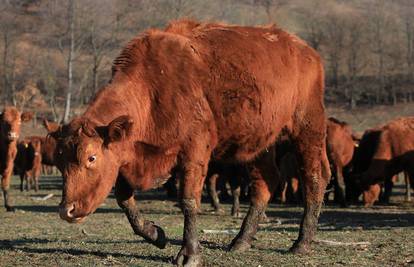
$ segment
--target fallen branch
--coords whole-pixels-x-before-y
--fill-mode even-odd
[[[203,229],[202,232],[208,234],[231,234],[231,235],[236,234],[240,231],[236,229],[234,229],[217,230],[211,229],[212,230],[207,229]]]
[[[372,244],[369,242],[343,242],[327,240],[322,240],[318,239],[320,240],[314,240],[315,243],[327,245],[332,246],[368,246]]]
[[[32,197],[33,200],[44,201],[45,201],[53,197],[55,195],[51,193],[43,197]]]

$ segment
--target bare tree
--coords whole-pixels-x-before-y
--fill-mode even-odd
[[[371,15],[369,19],[372,34],[371,38],[372,52],[376,55],[377,59],[377,73],[378,85],[376,91],[375,97],[375,101],[378,105],[381,101],[381,96],[385,88],[385,83],[386,75],[385,71],[386,57],[386,44],[387,28],[390,22],[388,15],[386,11],[387,7],[386,1],[382,0],[378,0],[373,6]]]
[[[346,33],[347,39],[345,45],[347,48],[345,52],[346,63],[347,67],[347,80],[346,94],[349,100],[349,105],[351,109],[356,108],[356,102],[358,98],[358,93],[356,86],[358,77],[362,71],[368,64],[365,56],[366,52],[364,48],[366,46],[365,31],[363,24],[362,18],[359,16],[350,16],[346,21]]]
[[[18,37],[19,31],[18,33],[19,27],[17,22],[18,20],[16,13],[13,6],[7,2],[3,2],[0,6],[0,26],[1,38],[3,43],[2,60],[2,86],[4,91],[3,96],[4,96],[3,100],[4,104],[11,102],[13,102],[13,97],[15,90],[15,50],[15,44]]]
[[[338,87],[339,75],[344,44],[345,34],[345,20],[336,14],[332,13],[326,18],[324,27],[325,31],[326,50],[328,57],[331,76],[332,85],[336,88]]]

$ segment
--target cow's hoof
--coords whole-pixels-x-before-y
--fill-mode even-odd
[[[160,226],[153,224],[149,227],[153,228],[151,230],[151,234],[148,235],[147,240],[149,242],[157,247],[161,249],[163,249],[166,247],[167,241],[166,236],[164,231]]]
[[[263,212],[260,216],[259,219],[259,223],[269,223],[270,221],[271,220],[267,217],[266,213]]]
[[[232,217],[235,218],[241,218],[242,217],[239,211],[235,212],[232,212]]]
[[[310,253],[310,249],[308,245],[300,244],[296,244],[296,243],[290,248],[289,252],[300,255],[305,255]]]
[[[15,208],[11,206],[6,206],[6,211],[9,212],[15,212]]]
[[[220,215],[224,215],[225,214],[225,210],[221,208],[217,208],[219,209],[215,209],[214,212],[216,214]]]
[[[176,258],[176,264],[177,266],[190,267],[197,267],[202,266],[202,262],[201,257],[200,255],[191,255],[189,256],[181,255]]]
[[[178,254],[174,261],[174,262],[176,266],[191,267],[197,267],[202,266],[202,262],[201,255],[199,254],[187,255],[186,251],[187,250],[183,247]]]
[[[237,240],[235,241],[234,241],[230,244],[229,249],[230,252],[243,252],[249,250],[251,248],[251,244],[245,241],[241,240]]]

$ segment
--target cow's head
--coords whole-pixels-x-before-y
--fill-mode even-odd
[[[120,149],[120,145],[130,134],[132,126],[132,121],[130,117],[126,116],[122,116],[115,119],[107,125],[99,126],[86,119],[80,118],[75,119],[70,123],[59,128],[59,130],[51,134],[51,137],[56,139],[57,143],[54,157],[57,166],[63,175],[64,182],[62,200],[60,207],[60,217],[65,220],[72,223],[79,222],[88,215],[95,211],[108,195],[116,180],[121,163],[120,157],[123,153]]]
[[[25,112],[21,113],[14,107],[5,107],[3,111],[0,116],[0,127],[1,135],[9,142],[15,141],[19,138],[21,125],[22,122],[26,122],[31,120],[33,116],[33,112]]]

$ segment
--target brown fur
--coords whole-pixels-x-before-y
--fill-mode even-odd
[[[4,196],[4,205],[8,211],[14,211],[13,207],[9,204],[9,195],[8,191],[9,189],[11,177],[13,171],[14,165],[14,160],[16,156],[17,152],[17,141],[20,134],[20,130],[21,122],[26,122],[32,119],[33,113],[29,112],[25,112],[21,113],[14,107],[5,107],[2,112],[0,116],[0,172],[2,176],[1,181],[2,188]]]
[[[250,245],[258,220],[278,183],[278,172],[274,163],[274,152],[266,151],[276,140],[283,128],[292,136],[299,151],[303,171],[306,208],[299,237],[293,248],[295,252],[306,252],[313,238],[327,180],[330,175],[325,146],[326,126],[323,101],[324,81],[323,67],[317,53],[298,38],[275,27],[247,27],[177,21],[163,31],[151,30],[130,42],[114,62],[112,79],[109,85],[100,91],[82,116],[74,120],[53,135],[59,142],[56,153],[56,162],[64,177],[64,194],[61,205],[61,217],[71,222],[78,222],[96,209],[109,193],[115,183],[118,203],[124,210],[135,232],[159,247],[165,246],[162,229],[144,220],[137,210],[133,197],[133,189],[146,190],[160,185],[168,175],[172,167],[176,165],[182,170],[181,195],[184,218],[184,244],[177,258],[177,263],[200,264],[199,247],[196,228],[196,212],[199,206],[202,188],[210,159],[238,162],[252,161],[252,206],[239,234],[232,243],[232,250],[241,250]]]
[[[53,138],[49,138],[49,136],[46,137],[41,139],[42,145],[42,152],[41,150],[42,158],[42,164],[48,165],[51,166],[55,166],[54,158],[54,154],[56,147],[56,140]],[[43,123],[43,124],[48,133],[49,134],[55,132],[59,129],[59,125],[58,123],[50,122],[44,118]]]

